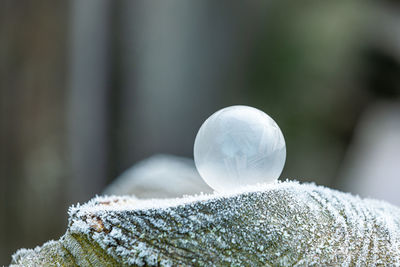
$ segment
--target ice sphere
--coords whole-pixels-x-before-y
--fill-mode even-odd
[[[273,119],[263,112],[255,108],[247,106],[231,106],[222,109],[210,116],[201,126],[195,140],[194,147],[194,158],[196,167],[202,177],[210,187],[219,192],[223,192],[235,190],[243,186],[252,185],[259,183],[268,183],[275,182],[279,177],[283,169],[286,157],[286,149],[284,137],[280,129]]]

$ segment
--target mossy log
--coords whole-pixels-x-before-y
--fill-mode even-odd
[[[111,266],[174,266],[178,265],[215,266],[233,265],[238,266],[300,266],[321,265],[364,266],[377,265],[400,266],[400,209],[385,202],[360,198],[352,195],[312,184],[301,184],[294,182],[285,182],[236,193],[203,195],[174,199],[141,200],[129,197],[98,197],[83,205],[74,207],[69,210],[69,224],[66,234],[57,241],[51,241],[40,247],[31,250],[21,249],[13,256],[12,263],[28,266],[46,265]]]

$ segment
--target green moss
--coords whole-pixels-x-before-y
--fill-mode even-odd
[[[99,246],[95,241],[82,234],[76,234],[74,233],[69,235],[73,238],[78,242],[81,247],[82,251],[82,259],[86,260],[89,266],[123,266],[123,264],[115,260],[112,256],[108,255],[106,251]]]

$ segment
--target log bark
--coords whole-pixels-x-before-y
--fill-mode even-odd
[[[85,266],[89,265],[102,266],[158,266],[193,265],[197,266],[224,265],[302,266],[323,265],[362,266],[377,265],[400,266],[400,209],[386,202],[362,198],[313,184],[301,184],[294,182],[285,182],[230,194],[217,194],[193,196],[176,199],[141,200],[133,197],[96,197],[86,204],[73,207],[69,210],[69,224],[66,234],[57,241],[51,241],[42,246],[32,250],[23,249],[14,254],[12,263],[29,266],[57,264]]]

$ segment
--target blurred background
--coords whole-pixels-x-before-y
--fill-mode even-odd
[[[368,197],[380,198],[400,206],[400,6],[397,1],[285,1],[281,0],[253,1],[108,1],[104,0],[70,1],[19,1],[3,0],[0,4],[0,265],[9,263],[11,254],[18,248],[37,246],[50,239],[56,239],[64,233],[67,226],[67,208],[74,203],[86,201],[98,194],[122,172],[137,162],[157,153],[166,153],[191,158],[194,138],[202,122],[215,111],[225,106],[237,104],[251,105],[263,110],[275,119],[284,133],[287,145],[287,161],[282,177],[313,182]]]

